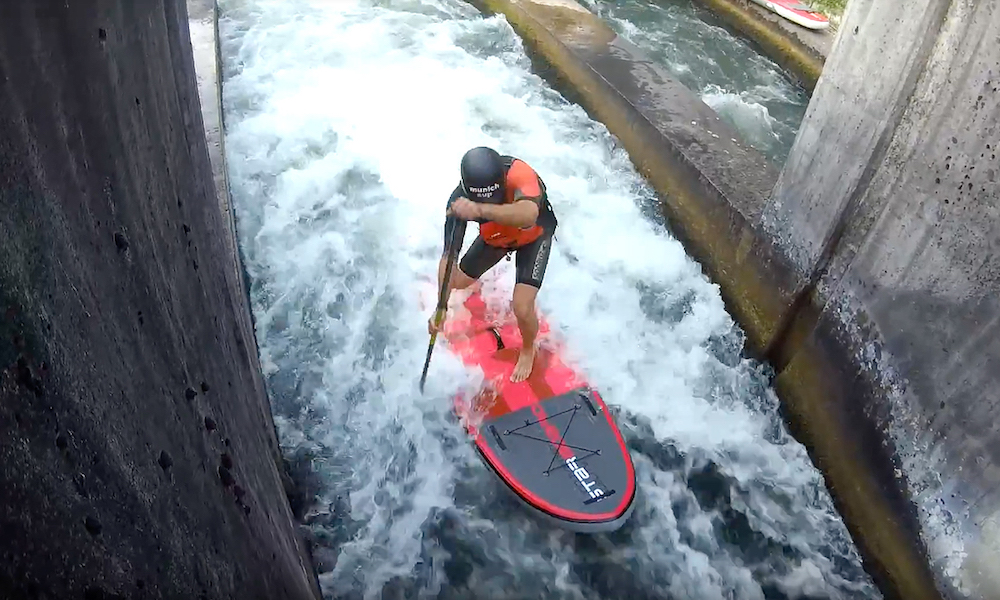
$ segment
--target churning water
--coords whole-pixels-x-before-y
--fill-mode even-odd
[[[655,217],[656,199],[607,131],[533,75],[521,43],[503,17],[484,17],[461,0],[224,0],[222,23],[228,156],[242,249],[250,277],[260,351],[284,452],[306,476],[317,499],[306,517],[315,539],[320,580],[327,598],[670,598],[675,599],[878,598],[854,547],[803,447],[785,433],[762,367],[741,357],[742,336],[723,307],[718,290]],[[640,500],[629,524],[611,535],[585,536],[561,531],[533,521],[478,459],[451,411],[453,395],[473,391],[481,376],[461,365],[442,342],[434,352],[425,396],[416,389],[428,341],[426,325],[436,293],[433,280],[441,247],[444,203],[456,182],[460,155],[480,143],[526,159],[544,177],[561,224],[538,305],[568,345],[568,355],[620,411],[620,423],[636,461]],[[485,294],[510,296],[514,264],[502,261],[485,282]]]
[[[787,76],[776,63],[755,51],[748,42],[733,35],[718,23],[719,19],[690,0],[580,0],[597,14],[601,15],[616,32],[638,46],[669,73],[694,92],[742,135],[745,140],[779,165],[787,158],[809,101],[807,92]]]

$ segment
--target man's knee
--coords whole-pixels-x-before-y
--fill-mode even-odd
[[[538,290],[537,288],[524,284],[516,284],[512,301],[512,307],[516,317],[522,320],[529,319],[535,315],[535,300]]]
[[[451,283],[451,287],[454,289],[464,289],[475,283],[476,279],[471,277],[462,270],[460,265],[455,265],[452,272]]]

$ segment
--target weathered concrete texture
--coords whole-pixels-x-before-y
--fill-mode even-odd
[[[915,507],[870,521],[871,528],[894,527],[926,542],[942,594],[962,597],[978,589],[981,598],[1000,598],[994,574],[976,573],[984,563],[1000,571],[997,555],[986,561],[984,553],[997,546],[996,529],[983,528],[983,523],[996,517],[1000,501],[1000,302],[997,298],[1000,276],[1000,211],[997,186],[1000,103],[1000,15],[994,2],[916,0],[901,14],[889,0],[853,0],[837,48],[827,64],[764,219],[795,267],[815,283],[809,306],[791,326],[789,339],[799,340],[785,353],[791,360],[776,382],[793,405],[813,396],[818,385],[832,390],[823,401],[851,427],[891,454],[898,471],[879,480],[841,482],[849,512],[870,512],[847,486],[880,485],[886,496],[914,498]],[[867,448],[831,437],[814,441],[821,457],[856,453],[863,461]],[[894,577],[910,588],[909,599],[933,585],[898,568]],[[833,387],[823,361],[846,373],[861,373]],[[971,552],[963,565],[962,544]]]
[[[319,598],[319,591],[303,544],[297,535],[279,473],[280,456],[261,375],[239,268],[227,240],[227,217],[219,210],[201,118],[185,5],[178,0],[5,3],[0,14],[0,268],[0,598]]]
[[[817,31],[808,29],[787,20],[749,0],[698,0],[732,28],[757,43],[761,50],[793,76],[807,91],[812,92],[824,68],[824,64],[834,45],[837,34],[832,29]]]

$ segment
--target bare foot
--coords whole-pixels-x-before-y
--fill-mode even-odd
[[[510,380],[515,383],[523,381],[528,378],[532,370],[535,354],[535,349],[533,345],[528,348],[523,348],[520,350],[517,362],[511,374]]]

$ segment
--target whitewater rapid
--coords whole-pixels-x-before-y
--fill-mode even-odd
[[[308,515],[322,587],[327,598],[675,598],[680,599],[879,598],[817,472],[802,447],[785,432],[763,367],[741,357],[742,335],[726,312],[718,291],[659,221],[655,196],[605,129],[534,75],[520,40],[502,17],[485,17],[459,0],[221,0],[227,152],[240,241],[248,273],[260,352],[283,451],[305,477],[316,500]],[[461,364],[442,343],[436,348],[424,396],[416,389],[428,342],[426,324],[435,296],[433,280],[441,249],[444,205],[457,180],[459,157],[480,143],[523,158],[543,176],[560,224],[538,305],[568,346],[567,355],[620,411],[620,423],[635,459],[641,498],[629,524],[609,536],[578,536],[537,523],[518,506],[476,456],[451,411],[453,395],[474,392],[482,377]],[[513,262],[502,261],[485,281],[485,293],[508,298],[513,286]],[[477,232],[468,227],[466,249]]]
[[[606,20],[612,29],[636,45],[675,78],[696,93],[750,144],[779,166],[785,161],[794,141],[809,101],[808,92],[790,79],[776,63],[755,51],[749,42],[730,33],[710,11],[688,0],[580,0]]]

